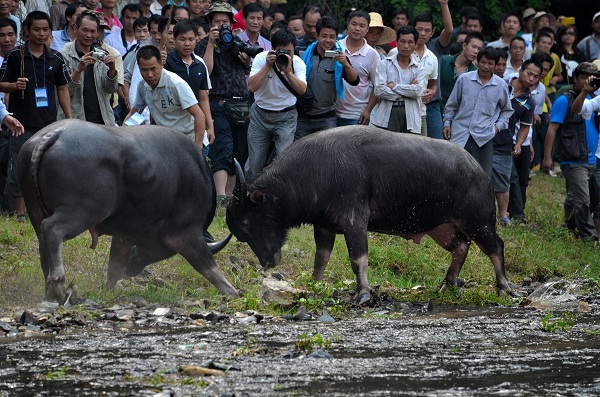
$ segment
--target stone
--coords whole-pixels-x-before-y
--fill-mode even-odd
[[[335,321],[335,319],[329,314],[327,310],[323,310],[323,314],[318,318],[318,321],[326,323],[334,323]]]
[[[580,310],[580,306],[577,294],[581,291],[583,284],[582,280],[575,280],[555,279],[547,282],[541,285],[537,288],[524,300],[523,305],[543,310],[557,309],[560,310],[570,310],[575,311]]]
[[[284,280],[279,280],[270,277],[263,279],[262,286],[261,284],[260,294],[263,300],[267,304],[274,303],[283,306],[289,306],[294,304],[296,297],[300,291],[292,286],[290,283]]]
[[[169,308],[157,308],[153,311],[152,315],[157,316],[167,316],[171,314],[171,309]]]
[[[187,376],[197,377],[204,376],[224,376],[227,374],[221,370],[202,367],[194,365],[181,365],[178,370],[182,375]]]

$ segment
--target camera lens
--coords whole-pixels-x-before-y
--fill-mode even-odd
[[[283,49],[280,49],[276,51],[276,63],[277,63],[281,65],[287,65],[288,63],[288,56],[287,51]]]

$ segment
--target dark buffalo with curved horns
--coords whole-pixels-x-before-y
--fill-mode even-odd
[[[204,234],[213,219],[216,205],[212,175],[198,148],[185,135],[169,129],[155,126],[144,126],[121,128],[104,126],[77,120],[63,120],[54,123],[41,130],[26,142],[19,153],[17,167],[19,181],[30,219],[38,238],[42,269],[44,274],[46,299],[64,303],[68,296],[64,286],[65,276],[61,253],[62,243],[89,229],[92,236],[92,249],[96,246],[98,234],[112,235],[107,275],[107,286],[110,290],[123,275],[137,275],[149,264],[168,258],[178,253],[222,292],[229,295],[237,295],[237,291],[226,279],[216,264],[211,251],[216,252],[227,244],[228,238],[209,247],[204,240]]]
[[[356,302],[363,303],[371,298],[371,287],[367,279],[368,254],[367,231],[371,231],[401,236],[417,243],[427,234],[452,254],[451,264],[445,278],[446,285],[456,286],[461,268],[466,258],[471,241],[475,242],[493,262],[498,290],[510,290],[504,267],[504,243],[496,232],[494,196],[490,178],[466,151],[448,142],[406,134],[393,133],[364,126],[346,126],[332,129],[308,136],[294,143],[260,174],[247,190],[244,182],[238,180],[232,201],[227,210],[227,225],[238,240],[249,244],[264,268],[272,267],[280,263],[281,249],[289,229],[305,223],[314,225],[316,252],[313,277],[321,280],[333,247],[336,234],[344,234],[353,270],[357,279]]]

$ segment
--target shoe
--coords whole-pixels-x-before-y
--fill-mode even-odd
[[[504,227],[512,225],[511,224],[511,220],[507,217],[503,217],[499,219],[499,225]]]
[[[519,217],[514,217],[511,219],[512,223],[519,225],[526,225],[528,222],[525,217],[521,216],[517,216]]]
[[[224,195],[220,195],[216,197],[217,206],[224,208],[225,208],[228,206],[229,202],[230,201],[228,197]]]

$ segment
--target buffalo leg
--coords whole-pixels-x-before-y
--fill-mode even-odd
[[[346,231],[344,234],[346,241],[353,272],[355,273],[357,285],[356,288],[355,303],[362,304],[369,302],[372,298],[372,289],[368,281],[367,272],[368,274],[368,249],[367,232],[366,227],[360,231],[354,230]]]
[[[125,273],[127,263],[127,259],[132,246],[132,244],[121,238],[113,235],[111,242],[109,261],[107,271],[107,282],[106,287],[108,290],[112,290],[118,281],[122,278]]]
[[[483,238],[476,238],[474,240],[477,245],[490,259],[494,267],[496,278],[496,286],[500,292],[509,292],[511,288],[505,273],[504,246],[503,240],[495,233],[491,233]]]
[[[315,225],[314,228],[314,238],[316,245],[316,250],[313,275],[314,280],[319,281],[323,279],[325,269],[330,257],[335,241],[336,234],[330,232],[325,229]]]
[[[220,291],[226,295],[235,296],[239,295],[236,290],[228,281],[217,265],[212,254],[203,237],[203,231],[201,228],[185,229],[176,235],[164,237],[163,242],[166,246],[182,255],[191,265]]]
[[[445,286],[457,286],[458,282],[458,277],[468,254],[470,244],[470,240],[454,226],[450,224],[442,224],[428,233],[434,241],[451,253],[452,257],[450,266],[447,272],[445,280]]]
[[[148,265],[172,257],[176,252],[166,247],[159,241],[153,241],[152,243],[138,244],[134,246],[126,240],[117,237],[113,237],[107,275],[107,289],[110,291],[123,276],[133,277],[137,275]]]
[[[49,301],[55,301],[64,305],[67,295],[64,287],[65,279],[64,267],[61,255],[61,249],[64,241],[71,239],[84,232],[92,222],[86,218],[85,214],[79,214],[72,212],[68,214],[64,214],[58,209],[53,215],[45,219],[41,222],[40,229],[42,237],[40,240],[40,251],[43,262],[45,255],[47,262],[48,270],[45,283],[45,299]]]

